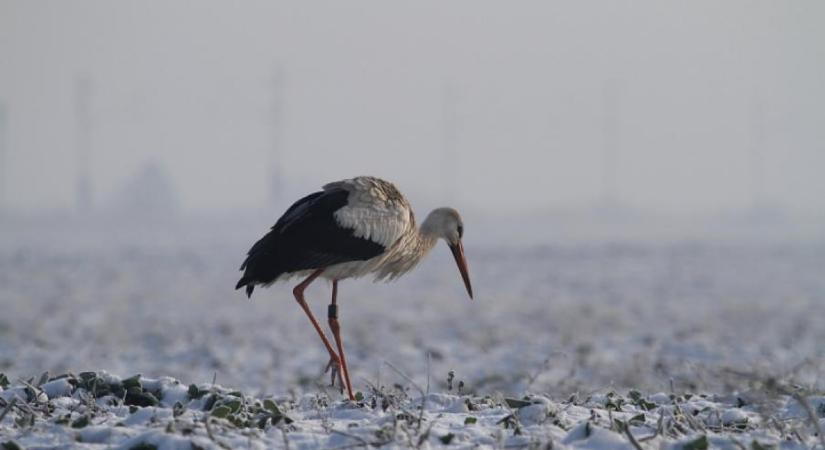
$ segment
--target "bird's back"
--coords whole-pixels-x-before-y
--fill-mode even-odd
[[[392,183],[375,177],[362,176],[331,183],[324,186],[324,190],[346,190],[349,194],[347,204],[335,213],[336,220],[342,226],[353,230],[355,236],[365,238],[389,248],[405,233],[415,229],[415,220],[409,203],[396,187]]]
[[[383,253],[415,224],[407,201],[391,183],[372,177],[358,177],[327,184],[322,191],[313,193],[297,201],[287,210],[266,235],[253,245],[241,267],[244,272],[235,289],[246,286],[247,295],[251,295],[255,285],[272,283],[285,274],[327,267],[345,262],[369,260]]]

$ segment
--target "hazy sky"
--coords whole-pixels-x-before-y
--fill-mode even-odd
[[[712,211],[749,206],[755,191],[767,202],[803,211],[825,211],[825,1],[724,1],[540,2],[418,1],[412,2],[22,1],[0,0],[0,100],[7,110],[6,199],[15,208],[65,208],[74,205],[76,124],[74,98],[78,76],[92,79],[92,170],[96,203],[105,203],[143,163],[154,160],[167,167],[187,209],[266,208],[275,131],[272,110],[278,67],[284,78],[279,160],[287,180],[287,197],[342,177],[371,173],[396,181],[420,207],[450,202],[466,208],[512,211],[594,204],[603,194],[605,160],[616,160],[607,182],[619,200],[638,207],[671,211]],[[445,103],[455,109],[455,158],[444,157]],[[455,177],[456,198],[445,189],[444,173]]]

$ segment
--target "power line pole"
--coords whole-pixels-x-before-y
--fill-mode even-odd
[[[8,115],[5,103],[0,102],[0,217],[7,211],[8,207],[6,195],[8,170],[7,169],[7,161],[8,129]]]
[[[90,212],[92,205],[91,158],[92,148],[92,120],[91,107],[93,91],[93,83],[90,77],[86,75],[76,76],[74,89],[75,129],[76,182],[76,206],[79,212],[84,214]]]
[[[750,144],[749,148],[750,164],[751,197],[752,207],[755,210],[766,206],[766,199],[764,183],[765,176],[764,157],[765,127],[765,122],[763,106],[759,100],[755,99],[751,102],[750,113]]]
[[[620,147],[620,132],[619,128],[620,106],[620,83],[615,80],[605,81],[602,91],[602,107],[603,111],[602,124],[602,201],[605,206],[615,206],[618,201],[618,186],[617,177],[618,151]]]
[[[453,82],[445,82],[442,88],[442,170],[441,174],[442,180],[443,199],[449,202],[454,202],[457,198],[458,174],[458,135],[460,125],[458,111],[459,94],[458,89]]]
[[[278,65],[274,71],[271,88],[272,92],[270,117],[271,131],[271,149],[269,165],[269,199],[271,203],[277,205],[283,198],[284,181],[283,178],[282,161],[284,125],[283,126],[284,119],[285,76],[282,66]]]

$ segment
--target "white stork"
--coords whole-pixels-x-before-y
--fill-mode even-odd
[[[337,285],[339,280],[375,274],[375,280],[392,280],[411,270],[434,246],[439,238],[445,240],[452,252],[471,300],[473,295],[462,243],[463,225],[461,217],[455,209],[444,207],[433,210],[418,229],[408,202],[392,183],[373,177],[363,176],[326,184],[321,191],[313,193],[299,200],[288,209],[267,234],[252,246],[240,269],[244,272],[235,289],[246,286],[246,293],[250,297],[256,285],[265,286],[294,277],[304,278],[293,290],[295,298],[309,318],[331,357],[325,371],[332,369],[331,377],[333,386],[337,375],[342,393],[345,381],[349,400],[354,400],[337,318]],[[337,345],[337,354],[305,301],[304,289],[319,276],[332,281],[332,298],[328,310],[328,321]]]

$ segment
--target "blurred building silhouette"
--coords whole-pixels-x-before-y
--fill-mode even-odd
[[[755,94],[749,106],[748,117],[749,140],[748,145],[750,189],[750,198],[751,202],[740,219],[753,225],[764,225],[779,224],[787,219],[783,205],[777,203],[771,196],[767,186],[767,172],[766,159],[769,146],[769,128],[765,103]]]
[[[601,152],[601,193],[592,210],[587,214],[592,214],[593,220],[611,223],[630,223],[641,219],[642,213],[621,195],[619,169],[623,151],[623,128],[622,119],[626,113],[625,98],[626,84],[620,79],[613,78],[603,81],[601,95],[601,135],[602,139]]]
[[[143,165],[133,176],[126,181],[119,191],[113,197],[107,211],[129,218],[133,217],[153,220],[178,216],[180,209],[180,199],[171,177],[161,164],[154,162],[148,162]]]
[[[765,187],[765,158],[766,136],[766,124],[764,107],[761,101],[757,99],[753,99],[750,106],[749,117],[749,132],[750,180],[751,208],[754,210],[761,210],[767,208],[769,202]]]
[[[618,191],[617,170],[619,151],[621,144],[620,127],[621,107],[621,84],[616,80],[609,80],[604,83],[602,90],[602,166],[601,207],[607,210],[614,211],[619,209],[620,201]]]
[[[76,207],[78,211],[83,214],[90,212],[93,204],[91,165],[92,149],[92,106],[93,86],[91,78],[87,75],[78,75],[75,80],[74,94],[75,136],[76,185],[75,187]]]

